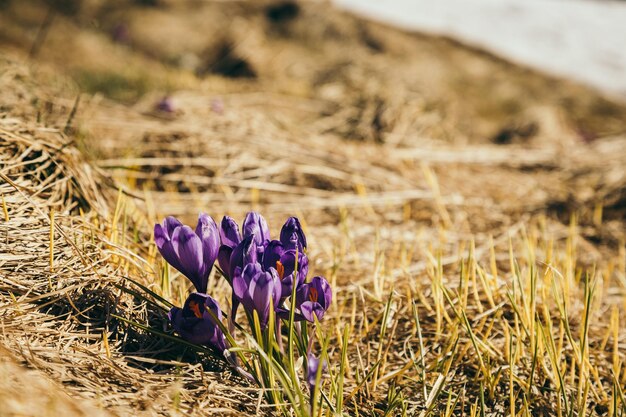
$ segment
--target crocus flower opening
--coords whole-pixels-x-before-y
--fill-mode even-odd
[[[276,270],[272,268],[268,271],[264,271],[259,263],[248,263],[242,271],[238,266],[234,274],[232,283],[234,296],[243,306],[246,311],[251,315],[255,311],[257,312],[262,329],[265,329],[269,320],[270,308],[276,310],[279,304],[281,291],[281,284]]]
[[[211,315],[208,313],[207,308],[221,321],[222,317],[222,312],[217,302],[213,298],[208,295],[200,293],[191,293],[187,299],[182,309],[178,307],[173,307],[168,314],[168,318],[174,329],[183,339],[191,343],[203,345],[212,347],[222,353],[226,348],[224,335]]]
[[[314,322],[316,317],[320,321],[330,306],[332,299],[332,289],[326,279],[317,275],[308,283],[304,283],[297,289],[296,298],[296,304],[305,320],[310,322]]]
[[[281,301],[292,295],[292,287],[295,279],[297,288],[305,281],[308,271],[308,259],[303,251],[294,249],[285,249],[284,243],[275,240],[270,242],[265,249],[263,256],[263,267],[266,271],[273,267],[276,270],[281,281]],[[295,274],[296,262],[296,253],[298,258],[297,267],[297,274]]]
[[[207,289],[208,277],[218,254],[219,242],[219,235],[215,221],[209,215],[202,213],[199,217],[195,232],[191,227],[184,225],[174,217],[167,217],[163,223],[155,225],[154,236],[157,247],[166,261],[190,280],[198,292],[205,293]]]

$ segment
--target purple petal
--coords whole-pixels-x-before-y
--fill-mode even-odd
[[[221,240],[222,244],[233,248],[241,242],[241,237],[238,226],[234,219],[228,216],[224,216],[221,222],[220,233]]]
[[[320,304],[316,302],[306,301],[299,306],[302,315],[306,320],[310,322],[314,322],[314,316],[317,316],[317,319],[320,320],[324,317],[325,310]]]
[[[290,310],[283,308],[280,307],[276,309],[276,316],[280,318],[285,320],[289,320],[290,318]],[[294,314],[294,321],[298,322],[299,321],[304,321],[305,319],[301,314],[296,311]]]
[[[293,273],[295,268],[296,250],[287,250],[282,254],[280,261],[284,268],[284,274],[285,276],[289,275]],[[306,255],[302,252],[298,252],[298,283],[304,282],[308,273],[308,259]]]
[[[173,102],[171,98],[166,96],[161,99],[155,106],[157,110],[168,113],[172,113],[175,112],[175,107]]]
[[[251,295],[254,307],[257,311],[260,314],[268,308],[270,298],[273,292],[272,279],[270,274],[266,272],[261,272],[252,279],[249,286],[249,294]]]
[[[278,275],[276,270],[274,268],[270,268],[268,272],[271,276],[272,287],[272,292],[273,308],[276,309],[280,305],[282,288],[281,287],[281,281]]]
[[[160,250],[164,245],[165,243],[170,241],[170,237],[168,236],[167,232],[161,224],[155,224],[154,229],[154,239],[158,249]]]
[[[243,270],[238,267],[235,268],[235,273],[233,281],[233,293],[241,302],[249,313],[254,309],[254,303],[252,297],[253,291],[253,287],[263,273],[261,266],[257,263],[250,263],[252,264],[247,264]]]
[[[296,306],[298,307],[304,303],[304,302],[309,301],[309,289],[311,285],[310,283],[303,283],[297,288],[296,295]]]
[[[230,271],[230,260],[233,250],[230,246],[222,245],[219,249],[217,258],[220,268],[229,280],[233,278],[229,275]]]
[[[173,327],[178,332],[181,326],[182,313],[182,309],[178,307],[172,307],[168,313],[167,315],[169,320]]]
[[[262,272],[255,277],[250,283],[249,292],[252,297],[253,306],[259,315],[259,317],[262,327],[266,326],[269,315],[269,309],[277,306],[280,299],[280,282],[274,269],[273,272]]]
[[[321,364],[322,371],[326,369],[327,365],[326,361],[321,361],[312,354],[309,353],[307,356],[307,370],[306,375],[307,383],[309,387],[311,394],[314,392],[317,375]]]
[[[167,234],[170,238],[172,237],[175,229],[179,227],[184,226],[183,225],[179,220],[174,217],[170,216],[167,216],[163,223],[163,226]]]
[[[203,292],[207,289],[202,287],[202,280],[205,279],[203,267],[203,258],[202,243],[200,239],[189,226],[183,226],[176,229],[172,237],[172,245],[182,267],[181,272],[190,279],[199,292]]]
[[[236,267],[235,273],[232,279],[232,283],[233,293],[239,300],[243,300],[247,293],[248,288],[248,284],[241,273],[241,269]]]
[[[307,381],[310,386],[314,385],[315,383],[317,373],[319,366],[319,359],[312,355],[308,355],[307,362]]]
[[[203,258],[203,276],[208,277],[218,254],[219,246],[219,233],[215,222],[212,217],[211,217],[206,214],[202,213],[199,217],[195,233],[200,239],[202,244]],[[207,292],[205,287],[203,292]]]
[[[246,245],[243,246],[243,259],[244,265],[250,264],[253,263],[257,263],[258,255],[257,249],[253,243],[253,241],[250,241],[250,243]]]
[[[290,274],[282,279],[281,282],[281,300],[284,300],[292,295],[294,274]]]
[[[307,301],[319,303],[325,311],[329,308],[332,300],[332,289],[326,279],[320,276],[317,276],[312,279],[310,283],[304,283],[299,288],[296,295],[296,305],[300,306]]]
[[[167,234],[166,228],[160,224],[156,224],[154,228],[154,236],[155,242],[159,251],[165,260],[171,265],[178,270],[182,272],[182,267],[179,261],[178,256],[175,251],[172,245],[170,238]]]
[[[206,312],[206,308],[210,309],[216,316],[219,321],[222,317],[222,312],[220,307],[216,300],[212,297],[204,293],[194,292],[189,295],[187,299],[183,308],[184,315],[189,316],[197,316],[199,311],[203,316]],[[197,310],[191,308],[192,302],[199,306]]]

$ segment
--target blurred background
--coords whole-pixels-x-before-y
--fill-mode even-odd
[[[566,76],[586,83],[626,100],[626,6],[626,2],[610,0],[451,0],[434,2],[423,0],[390,0],[373,2],[362,0],[334,0],[337,5],[370,18],[383,21],[406,28],[451,36],[497,53],[523,65],[528,65],[558,75]]]
[[[296,211],[315,213],[315,222],[336,221],[341,207],[360,205],[364,195],[376,194],[378,221],[443,221],[431,218],[430,205],[422,200],[433,191],[433,182],[423,174],[423,164],[433,164],[443,191],[473,201],[502,205],[507,223],[521,214],[544,209],[565,221],[576,210],[592,215],[598,203],[609,204],[605,216],[622,213],[624,171],[615,160],[616,177],[584,176],[577,152],[617,153],[602,141],[622,137],[626,131],[625,64],[626,2],[581,0],[532,0],[523,2],[481,0],[436,2],[391,0],[375,2],[357,0],[315,1],[272,0],[254,1],[178,0],[2,0],[0,7],[0,50],[5,60],[2,101],[8,112],[65,129],[82,152],[130,190],[151,190],[156,206],[169,214],[193,217],[209,203],[225,204],[236,212],[267,203],[279,216]],[[477,222],[468,228],[487,228],[488,222]],[[369,174],[379,168],[384,175]]]

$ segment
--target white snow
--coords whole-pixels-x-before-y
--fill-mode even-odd
[[[622,99],[626,99],[626,1],[588,0],[334,0],[337,5],[368,17],[409,29],[451,36],[492,51],[516,62],[534,67],[553,74],[568,77],[590,85]]]

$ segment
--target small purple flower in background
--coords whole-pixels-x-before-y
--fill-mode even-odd
[[[130,31],[128,25],[124,23],[120,23],[115,26],[111,32],[111,36],[113,41],[120,44],[126,44],[130,43]]]
[[[281,291],[281,284],[276,270],[263,271],[260,264],[256,263],[248,263],[242,270],[237,266],[232,283],[234,295],[248,313],[251,314],[255,311],[257,312],[262,329],[266,328],[269,318],[270,308],[276,310],[279,304]]]
[[[217,114],[222,115],[224,112],[224,103],[220,98],[216,98],[216,99],[211,100],[211,104],[210,107],[213,112]]]
[[[314,316],[316,316],[318,320],[322,319],[326,311],[330,306],[332,299],[332,290],[329,284],[325,278],[317,276],[312,279],[310,283],[304,283],[297,289],[296,298],[296,305],[299,309],[302,315],[308,322],[315,322]]]
[[[161,112],[166,113],[172,114],[176,112],[176,108],[171,97],[167,96],[165,96],[160,100],[158,101],[155,107],[156,110]]]
[[[215,221],[209,215],[202,213],[199,217],[195,231],[188,226],[184,225],[174,217],[167,217],[163,223],[155,225],[154,236],[157,247],[166,261],[189,279],[194,285],[197,291],[203,293],[207,292],[208,277],[218,254],[219,242],[219,235]]]
[[[313,354],[309,353],[307,356],[307,363],[306,380],[311,394],[313,394],[315,388],[316,382],[317,373],[320,365],[320,359],[315,357]],[[324,360],[322,363],[322,372],[326,367],[326,363]]]
[[[207,312],[207,308],[213,312],[217,319],[221,321],[222,317],[222,312],[217,302],[213,298],[208,295],[199,293],[191,293],[187,299],[182,309],[174,306],[168,313],[169,320],[176,332],[185,340],[191,343],[213,347],[221,353],[226,349],[224,335],[211,315]]]

